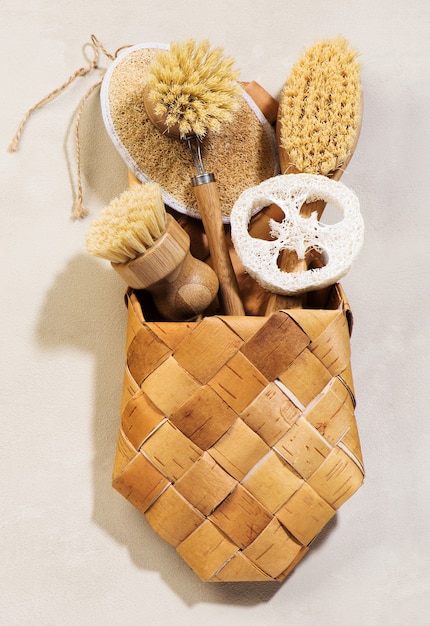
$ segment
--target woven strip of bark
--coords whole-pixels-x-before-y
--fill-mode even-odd
[[[336,284],[331,297],[332,310],[295,309],[277,312],[268,317],[207,317],[198,322],[146,322],[136,293],[129,292],[126,362],[121,410],[121,422],[112,485],[143,514],[155,532],[172,545],[202,581],[223,582],[284,580],[309,549],[312,542],[346,500],[362,485],[364,474],[360,445],[354,412],[355,403],[350,364],[351,317],[341,286]]]

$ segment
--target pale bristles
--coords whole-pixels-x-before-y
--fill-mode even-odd
[[[240,88],[236,81],[240,72],[234,68],[234,59],[225,56],[221,47],[211,49],[207,39],[198,44],[191,38],[182,43],[173,42],[168,50],[159,51],[151,65],[148,83],[148,97],[154,108],[156,115],[162,118],[167,129],[177,128],[181,138],[191,134],[203,138],[209,130],[218,134],[223,123],[230,121],[233,112],[237,110]]]
[[[357,52],[351,48],[344,38],[339,37],[319,42],[305,51],[293,68],[286,82],[281,95],[279,116],[281,144],[288,154],[290,163],[301,172],[327,175],[343,165],[353,149],[360,123],[361,113],[361,96],[360,67],[357,61]]]
[[[164,232],[166,227],[166,213],[159,185],[154,182],[142,185],[138,185],[126,190],[119,196],[111,201],[101,212],[98,218],[94,220],[86,237],[86,245],[87,251],[94,255],[105,259],[113,263],[123,263],[136,258],[151,248]]]

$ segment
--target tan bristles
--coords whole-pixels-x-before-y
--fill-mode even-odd
[[[160,50],[151,65],[148,83],[148,98],[153,103],[155,114],[165,119],[166,128],[177,127],[181,137],[191,134],[203,138],[208,130],[218,133],[223,123],[231,120],[231,115],[238,107],[239,86],[236,81],[240,73],[233,67],[234,59],[223,56],[223,50],[219,47],[210,50],[209,40],[205,40],[198,44],[191,38],[182,43],[175,42],[171,44],[170,50]]]
[[[286,150],[291,165],[301,172],[306,173],[327,175],[343,165],[352,151],[360,123],[361,113],[360,102],[361,96],[360,67],[357,61],[357,52],[351,48],[344,38],[338,37],[333,39],[319,42],[307,49],[293,68],[281,93],[279,114],[281,147]]]
[[[155,183],[149,183],[144,185],[138,185],[126,190],[118,197],[113,199],[101,212],[99,217],[94,220],[86,237],[86,248],[91,254],[105,259],[113,263],[123,263],[136,258],[151,248],[164,232],[166,227],[166,213],[159,185]]]

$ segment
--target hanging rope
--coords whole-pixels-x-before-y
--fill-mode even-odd
[[[99,80],[96,84],[92,85],[80,101],[76,117],[74,136],[75,136],[76,166],[77,175],[76,186],[76,193],[71,216],[73,220],[81,219],[88,215],[88,211],[83,204],[83,194],[81,168],[81,152],[80,129],[80,124],[85,105],[92,93],[102,84]]]
[[[91,34],[91,45],[93,55],[92,59],[88,65],[77,70],[61,85],[49,93],[28,110],[21,121],[13,138],[8,147],[8,152],[15,152],[18,147],[22,133],[29,119],[35,111],[41,108],[51,100],[68,88],[77,78],[86,76],[96,69],[100,69],[99,64],[100,52],[111,61],[115,59],[121,50],[130,47],[128,44],[117,49],[113,55],[108,52],[95,35]],[[83,204],[83,199],[81,173],[80,123],[85,105],[92,93],[100,86],[102,81],[101,80],[91,86],[82,98],[79,104],[75,125],[76,160],[77,174],[77,187],[75,200],[72,213],[72,219],[79,219],[85,217],[88,213]]]

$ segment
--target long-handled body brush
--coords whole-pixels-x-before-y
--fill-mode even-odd
[[[343,37],[320,41],[306,50],[293,68],[281,92],[277,121],[277,137],[281,174],[307,173],[327,176],[334,180],[339,180],[354,152],[360,132],[362,113],[362,100],[359,65],[356,58],[357,54]],[[302,307],[303,297],[270,294],[266,310],[266,315],[281,308],[293,308]],[[307,271],[306,258],[300,259],[284,249],[278,262],[280,269],[288,271]],[[301,217],[308,218],[315,212],[319,221],[325,207],[324,201],[306,203],[301,209]]]
[[[206,264],[194,258],[190,253],[190,238],[174,218],[166,213],[159,186],[155,182],[131,187],[109,203],[93,223],[86,236],[86,247],[89,252],[111,262],[112,266],[131,288],[148,290],[152,295],[155,306],[161,315],[168,320],[187,320],[195,318],[204,312],[216,298],[218,287],[218,280],[213,270]]]
[[[203,139],[208,131],[218,132],[223,122],[228,120],[235,109],[238,90],[236,82],[237,72],[232,69],[232,59],[223,57],[221,48],[210,50],[208,40],[204,41],[198,45],[190,39],[183,43],[172,43],[169,50],[160,50],[150,66],[150,76],[145,91],[145,106],[148,116],[156,127],[163,133],[186,142],[195,164],[197,174],[193,177],[192,182],[200,215],[207,237],[214,269],[218,277],[220,289],[220,298],[225,311],[229,315],[244,315],[244,310],[237,280],[229,254],[224,228],[218,190],[214,174],[206,172],[202,156]]]

